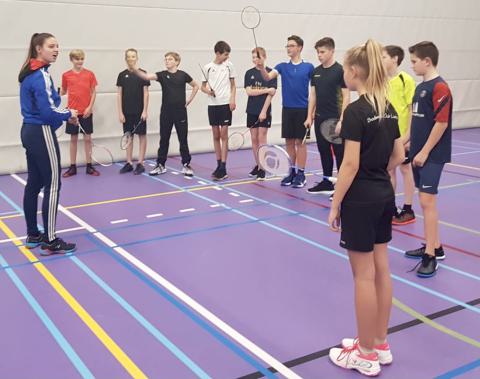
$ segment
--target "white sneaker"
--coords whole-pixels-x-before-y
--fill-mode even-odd
[[[386,343],[379,345],[374,346],[375,351],[378,355],[380,365],[388,365],[392,363],[393,361],[393,356],[390,349],[389,345],[386,341]],[[342,346],[343,348],[347,348],[352,346],[358,344],[358,339],[348,338],[344,338],[342,341]]]
[[[375,352],[365,354],[360,351],[357,344],[343,348],[334,348],[330,349],[329,356],[330,360],[337,366],[347,369],[354,369],[366,376],[377,376],[381,370],[377,353]]]
[[[167,171],[165,167],[166,166],[160,165],[162,164],[157,164],[154,168],[154,169],[149,172],[150,177],[151,176],[155,176],[157,175],[166,173]]]
[[[193,169],[191,168],[190,164],[184,164],[182,170],[182,174],[183,172],[184,176],[193,177],[194,175]]]

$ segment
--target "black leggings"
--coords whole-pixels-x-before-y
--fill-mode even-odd
[[[318,150],[320,154],[321,162],[324,176],[332,176],[333,172],[333,155],[335,156],[337,170],[339,170],[343,159],[344,149],[344,144],[333,144],[327,141],[323,136],[320,131],[320,125],[325,119],[316,116],[314,126]],[[332,147],[333,149],[333,154],[332,153]]]

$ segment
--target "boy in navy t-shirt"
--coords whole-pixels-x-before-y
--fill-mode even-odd
[[[416,274],[421,277],[429,277],[435,275],[438,265],[436,261],[446,259],[439,237],[438,226],[438,215],[436,199],[441,174],[445,163],[451,162],[452,106],[452,95],[447,83],[440,77],[436,69],[439,55],[438,49],[432,42],[424,41],[410,47],[411,60],[413,71],[418,75],[423,76],[423,82],[416,87],[413,104],[409,158],[412,162],[415,185],[419,192],[419,199],[424,214],[425,244],[418,249],[405,252],[405,256],[411,258],[422,259]]]
[[[304,171],[306,163],[307,153],[307,147],[302,142],[308,126],[305,122],[308,116],[308,101],[310,77],[315,67],[310,63],[304,62],[301,57],[301,53],[304,43],[302,39],[295,34],[287,38],[287,51],[290,61],[277,64],[271,72],[268,72],[260,62],[257,66],[260,70],[265,80],[272,80],[280,75],[282,84],[282,137],[285,138],[287,151],[293,164],[290,174],[281,181],[282,186],[291,186],[295,188],[299,188],[304,187],[306,180]]]
[[[254,67],[246,71],[244,79],[244,85],[248,98],[246,110],[247,116],[247,126],[250,130],[252,145],[252,150],[256,164],[249,174],[250,177],[256,177],[257,180],[265,180],[265,172],[262,167],[259,167],[258,156],[258,147],[267,143],[267,132],[271,125],[271,101],[276,92],[277,84],[277,79],[266,81],[256,66],[259,63],[263,65],[266,59],[266,51],[263,47],[258,47],[252,50],[252,62],[256,65]],[[270,72],[272,68],[266,67],[266,71]]]

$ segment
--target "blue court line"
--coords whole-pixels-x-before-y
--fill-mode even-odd
[[[10,268],[5,268],[5,271],[22,295],[58,344],[61,348],[67,357],[83,378],[94,378],[94,376],[90,370],[86,366],[74,349],[69,343],[35,298],[12,269]],[[0,265],[3,267],[8,266],[7,262],[1,254],[0,256]]]
[[[100,287],[109,295],[127,312],[141,325],[158,341],[195,374],[200,378],[206,379],[211,377],[204,371],[179,348],[173,343],[153,325],[121,296],[96,274],[85,264],[73,255],[70,259],[85,273]]]
[[[230,340],[222,333],[211,325],[183,303],[178,300],[172,295],[152,280],[145,274],[137,268],[126,261],[116,253],[112,251],[114,249],[105,245],[91,235],[87,237],[103,251],[152,289],[172,304],[221,343],[259,371],[265,376],[271,378],[278,378],[277,376],[268,370],[259,362]]]
[[[4,212],[0,213],[0,217],[5,216],[16,214],[20,215],[18,216],[23,215],[23,213],[19,214],[19,212],[15,211],[7,211],[9,212]]]
[[[465,308],[480,314],[480,309],[472,306],[466,303],[434,290],[401,277],[395,274],[391,274],[392,278],[427,293]],[[262,224],[313,246],[321,249],[329,253],[348,260],[348,255],[344,254],[320,244],[316,242],[277,226],[264,221],[258,221]],[[300,213],[256,197],[237,190],[229,188],[230,191],[237,193],[246,197],[252,198],[263,203],[271,205],[278,208],[316,222],[322,224],[328,224],[309,216],[304,216]],[[201,195],[195,192],[191,192],[183,189],[177,185],[164,180],[146,175],[152,179],[156,180],[175,188],[180,189],[192,195],[203,199],[211,203],[216,201]],[[253,220],[257,218],[230,207],[229,208],[233,211]],[[200,179],[207,182],[211,182],[209,179]],[[216,185],[221,187],[221,183]],[[169,169],[174,170],[170,166]]]
[[[147,320],[132,306],[97,275],[85,264],[79,259],[73,255],[67,257],[73,262],[93,281],[114,300],[143,327],[158,341],[186,366],[200,378],[204,379],[208,379],[211,377],[207,374],[181,350]],[[19,209],[20,206],[3,194],[2,198],[10,200],[8,201],[15,209]]]
[[[479,367],[480,367],[480,359],[477,360],[457,368],[441,375],[436,377],[435,379],[449,379],[457,377],[462,375]]]
[[[158,292],[162,293],[165,298],[175,305],[199,325],[203,327],[222,343],[254,367],[258,371],[262,372],[266,377],[277,378],[277,376],[273,374],[260,363],[247,354],[215,329],[214,329],[190,310],[180,303],[170,295],[164,292],[162,288],[155,289],[156,285],[149,284],[150,280],[142,273],[139,272],[136,276],[140,275],[142,280],[148,284]],[[116,253],[112,253],[107,246],[101,243],[95,238],[89,234],[85,237],[90,240],[103,251],[106,252],[130,271],[133,272],[131,266],[119,258],[118,258]],[[7,197],[14,208],[18,209],[18,205]],[[209,378],[207,374],[205,374],[205,378]],[[101,280],[96,274],[95,277]],[[76,257],[68,257],[72,259]],[[105,284],[113,292],[113,290]],[[77,259],[80,263],[82,262]]]

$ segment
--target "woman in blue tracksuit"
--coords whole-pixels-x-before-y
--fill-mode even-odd
[[[65,121],[72,123],[77,123],[77,111],[72,109],[58,109],[61,101],[48,71],[50,64],[55,62],[59,53],[58,43],[53,35],[46,33],[34,33],[31,39],[27,58],[19,73],[21,110],[23,118],[23,124],[21,130],[21,140],[26,152],[28,175],[23,201],[27,230],[26,246],[32,248],[41,246],[41,255],[60,254],[75,251],[76,245],[72,243],[68,243],[56,237],[56,219],[60,186],[60,153],[55,131]],[[37,208],[38,196],[42,187],[44,194],[42,209],[43,223],[45,231],[42,235],[37,226]]]

